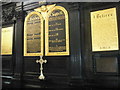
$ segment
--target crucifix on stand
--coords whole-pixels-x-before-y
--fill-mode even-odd
[[[42,79],[43,79],[44,81],[45,77],[43,74],[43,63],[46,63],[47,61],[48,60],[43,60],[42,57],[44,56],[40,56],[40,60],[35,60],[37,61],[35,62],[40,64],[40,76],[37,78]]]

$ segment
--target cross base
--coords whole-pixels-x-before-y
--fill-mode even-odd
[[[46,77],[42,75],[41,74],[38,78],[42,80],[46,79],[44,78]]]

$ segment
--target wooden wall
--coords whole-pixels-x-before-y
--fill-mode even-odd
[[[95,10],[99,10],[113,7],[117,7],[118,29],[119,32],[120,16],[120,10],[119,3],[75,3],[69,2],[71,3],[56,3],[56,5],[59,5],[65,7],[68,12],[69,16],[69,20],[70,42],[70,55],[68,56],[51,56],[49,57],[45,56],[42,58],[47,59],[48,63],[44,64],[44,75],[46,76],[45,80],[40,80],[38,79],[39,73],[39,64],[36,63],[36,60],[40,58],[39,57],[25,56],[23,56],[23,52],[24,32],[24,22],[25,16],[35,8],[39,7],[43,4],[39,5],[38,3],[8,3],[3,4],[3,11],[5,12],[2,14],[7,16],[5,17],[4,15],[3,20],[3,26],[6,27],[9,25],[13,24],[14,26],[13,47],[13,54],[11,55],[3,55],[2,58],[3,76],[2,74],[3,82],[3,88],[62,88],[87,87],[85,88],[94,87],[101,87],[114,88],[118,88],[120,83],[120,79],[119,77],[120,73],[120,69],[119,50],[106,52],[97,52],[93,53],[91,49],[92,48],[91,43],[91,39],[90,18],[90,12]],[[117,61],[116,66],[118,66],[118,72],[114,73],[108,73],[104,72],[100,73],[96,72],[96,66],[97,60],[99,64],[98,58],[99,59],[104,59],[105,57],[105,60],[112,58],[117,58]],[[102,61],[105,65],[110,63],[108,60],[108,62]],[[13,7],[11,11],[11,13],[8,7]],[[53,4],[51,3],[45,3],[45,5],[49,4]],[[11,14],[7,13],[10,12]]]

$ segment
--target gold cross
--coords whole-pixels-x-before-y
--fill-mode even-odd
[[[45,76],[43,74],[43,63],[46,63],[47,61],[48,60],[43,60],[42,57],[44,56],[40,56],[40,60],[36,60],[36,63],[39,63],[41,65],[40,68],[40,72],[41,72],[39,77],[37,78],[41,79],[45,79]]]

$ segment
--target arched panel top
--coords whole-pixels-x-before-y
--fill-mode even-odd
[[[64,14],[67,20],[68,18],[68,13],[66,9],[64,7],[60,6],[55,6],[55,7],[51,9],[48,13],[48,19],[51,15],[52,14],[52,16],[58,16]],[[53,14],[51,13],[55,11],[56,11],[59,10],[61,12],[59,13]]]
[[[43,18],[41,14],[38,12],[34,11],[30,13],[26,16],[25,21],[25,25],[27,21],[28,20],[32,17],[35,17],[35,15],[37,20],[37,17],[41,19],[39,20],[43,20]]]

